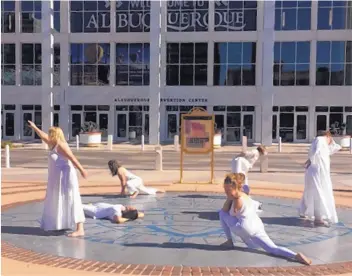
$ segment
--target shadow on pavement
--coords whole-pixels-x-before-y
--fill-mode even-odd
[[[123,196],[119,194],[84,194],[86,195],[82,195],[80,196],[84,198],[87,197],[99,197],[108,199],[121,198],[130,198],[127,196]]]
[[[219,213],[217,212],[205,212],[207,211],[202,212],[198,212],[194,211],[195,212],[189,211],[185,211],[181,213],[183,214],[187,214],[198,215],[198,218],[213,221],[219,221]]]
[[[274,225],[293,226],[303,227],[312,228],[310,221],[306,220],[296,217],[261,217],[262,222],[265,224]]]
[[[224,196],[214,195],[208,196],[210,195],[193,194],[188,194],[186,195],[180,195],[177,197],[184,198],[190,198],[199,199],[203,198],[218,199],[226,199],[226,197]]]
[[[2,234],[16,234],[32,236],[61,236],[65,234],[65,230],[57,231],[49,231],[47,232],[38,227],[15,226],[14,226],[2,226],[1,229]]]

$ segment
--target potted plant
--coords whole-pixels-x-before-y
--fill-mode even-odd
[[[222,133],[221,129],[216,129],[215,131],[213,145],[214,148],[220,148],[222,144]]]
[[[81,130],[79,136],[80,140],[80,144],[81,144],[88,147],[96,147],[100,145],[101,143],[101,139],[102,133],[99,128],[99,127],[96,123],[89,121],[91,122],[86,122],[81,126]]]
[[[336,122],[331,125],[330,130],[331,133],[336,143],[340,144],[342,146],[340,147],[346,148],[350,147],[350,143],[351,137],[350,135],[346,135],[346,123],[342,123],[340,126],[340,123],[336,121]]]

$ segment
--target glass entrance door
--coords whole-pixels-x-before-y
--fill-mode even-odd
[[[241,140],[241,113],[239,112],[228,112],[226,118],[226,141],[231,143],[232,142],[239,143]]]
[[[254,115],[253,113],[249,113],[243,112],[242,115],[242,129],[243,129],[242,133],[241,142],[243,136],[246,136],[248,141],[253,141],[254,137]]]
[[[346,135],[351,135],[352,137],[352,114],[348,114],[344,115],[346,116],[345,120],[346,126]]]
[[[325,113],[321,114],[317,113],[316,116],[316,134],[314,135],[318,135],[320,132],[328,130],[328,125],[327,114]]]
[[[178,131],[179,131],[180,126],[179,125],[178,112],[168,112],[167,115],[167,139],[173,141],[175,135],[179,135]]]
[[[29,127],[28,123],[29,119],[31,121],[33,121],[34,116],[33,111],[26,111],[22,113],[22,135],[21,135],[23,140],[32,140],[34,137],[34,131]]]
[[[3,126],[2,133],[4,138],[6,139],[13,138],[15,134],[15,113],[13,112],[4,111],[4,116],[2,116],[3,123],[2,126]]]
[[[143,133],[145,138],[145,142],[149,141],[149,113],[144,113],[144,123],[143,121],[144,127],[144,131]]]
[[[71,139],[75,138],[77,134],[78,136],[79,134],[81,129],[83,116],[82,112],[75,112],[71,114]]]
[[[99,112],[98,115],[98,122],[99,128],[102,133],[102,139],[105,140],[107,139],[108,133],[108,113],[106,112]]]
[[[124,141],[128,140],[128,112],[119,112],[117,113],[116,114],[116,139],[120,141]]]
[[[308,140],[308,136],[307,134],[308,130],[308,126],[307,122],[308,114],[306,113],[295,113],[295,135],[294,140],[298,142],[307,142]]]
[[[283,138],[282,139],[282,142],[293,142],[294,140],[294,113],[282,113],[284,112],[280,113],[279,122],[279,137]]]
[[[225,114],[223,113],[215,113],[215,134],[217,131],[221,131],[222,136],[222,140],[225,140],[226,135],[225,130],[226,132],[225,119]]]

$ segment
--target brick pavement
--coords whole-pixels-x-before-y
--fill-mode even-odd
[[[307,267],[284,267],[256,268],[210,267],[191,267],[181,266],[179,267],[146,265],[121,265],[113,263],[108,263],[65,258],[43,254],[15,247],[10,244],[6,244],[2,243],[2,275],[10,275],[23,274],[24,270],[27,274],[42,275],[84,275],[107,275],[107,273],[118,274],[141,275],[338,275],[352,272],[352,262],[327,265],[322,265]],[[11,208],[15,204],[19,204],[33,200],[40,200],[44,197],[45,191],[45,181],[16,181],[8,182],[3,179],[2,184],[2,208]],[[299,198],[303,188],[301,185],[272,183],[267,182],[263,183],[257,182],[251,185],[253,194],[280,197]],[[170,183],[163,183],[159,182],[158,186],[161,185],[168,191],[213,192],[221,192],[222,188],[221,185],[209,184],[205,185],[197,184],[180,184],[170,185]],[[100,194],[111,193],[117,183],[104,181],[103,185],[97,185],[84,179],[81,183],[81,194]],[[335,193],[336,201],[337,205],[352,207],[352,194],[348,191],[339,191]]]

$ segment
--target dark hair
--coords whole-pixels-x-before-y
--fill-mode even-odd
[[[112,175],[112,176],[116,176],[118,171],[118,167],[119,168],[121,167],[120,163],[119,163],[115,160],[111,160],[108,162],[108,166]]]
[[[130,220],[136,220],[138,217],[138,211],[136,210],[125,210],[127,211],[122,211],[122,217]]]
[[[260,145],[260,146],[257,147],[258,152],[263,155],[266,150],[265,146]]]
[[[324,131],[319,131],[317,136],[324,136],[331,137],[332,135],[330,131],[331,130],[328,130]]]

